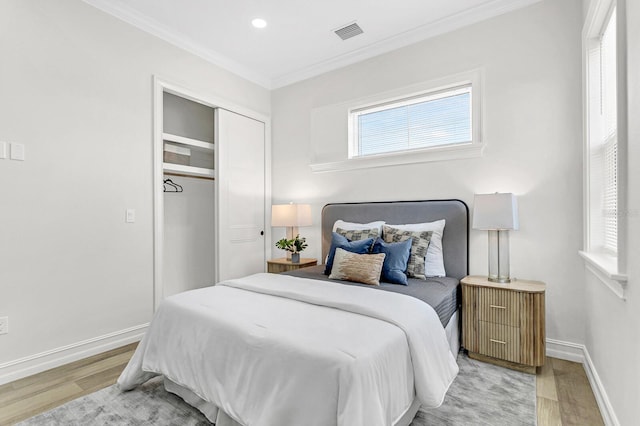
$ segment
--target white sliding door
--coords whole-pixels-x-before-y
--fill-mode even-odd
[[[217,205],[218,219],[217,251],[218,255],[218,281],[240,277],[265,270],[265,123],[219,108],[216,111],[216,151],[218,199]]]

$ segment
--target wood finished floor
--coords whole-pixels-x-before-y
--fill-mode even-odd
[[[77,398],[114,384],[116,380],[135,350],[137,344],[132,344],[0,386],[0,426],[11,425]],[[538,426],[572,425],[589,426],[604,425],[601,416],[584,370],[581,364],[547,357],[544,367],[540,368],[536,377],[537,399]]]

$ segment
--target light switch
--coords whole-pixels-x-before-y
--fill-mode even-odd
[[[127,209],[126,212],[126,223],[134,223],[135,221],[135,209]]]
[[[11,148],[11,152],[10,156],[11,160],[15,160],[24,161],[25,159],[25,148],[24,144],[14,143],[9,144]]]
[[[7,157],[7,146],[6,142],[2,141],[0,141],[0,159],[6,159]]]

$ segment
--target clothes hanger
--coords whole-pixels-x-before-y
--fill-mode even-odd
[[[173,182],[171,179],[165,179],[163,182],[164,188],[164,192],[182,192],[184,191],[182,186]],[[174,189],[175,190],[167,190],[166,184],[167,185],[171,185]]]

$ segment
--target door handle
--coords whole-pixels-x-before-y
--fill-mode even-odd
[[[260,235],[263,236],[264,235],[264,231],[260,231]]]

